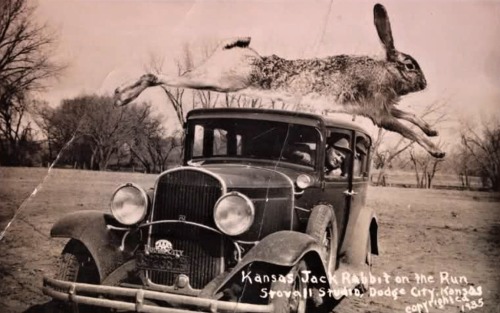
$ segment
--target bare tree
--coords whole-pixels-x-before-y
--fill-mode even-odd
[[[142,165],[147,173],[157,172],[161,172],[165,170],[167,165],[167,161],[174,152],[182,146],[182,131],[180,130],[174,132],[172,136],[166,136],[166,131],[159,118],[149,116],[143,120],[141,128],[131,144],[129,144],[131,153]]]
[[[497,116],[488,121],[483,120],[479,131],[474,130],[470,125],[463,125],[461,137],[462,137],[462,143],[467,151],[469,152],[472,159],[476,163],[483,181],[483,185],[491,184],[491,188],[495,191],[500,191],[500,120]]]
[[[18,165],[22,154],[20,143],[22,139],[31,128],[30,124],[25,120],[31,101],[29,96],[30,92],[43,89],[47,80],[58,75],[64,67],[53,62],[50,58],[54,42],[54,36],[50,34],[46,25],[40,25],[35,22],[34,7],[25,0],[5,0],[0,3],[0,153],[2,164]]]
[[[386,180],[385,175],[387,167],[391,166],[392,162],[397,158],[405,151],[412,146],[415,142],[406,140],[402,137],[393,145],[388,146],[384,149],[380,149],[380,145],[384,136],[386,131],[380,128],[378,132],[378,135],[373,148],[374,154],[374,162],[375,168],[379,170],[376,183],[377,185],[386,186]]]
[[[123,145],[133,143],[144,130],[144,121],[151,120],[151,109],[149,105],[144,104],[116,109],[113,104],[113,98],[93,95],[85,95],[74,98],[63,100],[60,106],[53,109],[47,108],[40,110],[39,119],[39,124],[45,128],[44,133],[50,138],[52,149],[59,151],[74,137],[72,147],[66,150],[61,162],[70,163],[87,163],[89,168],[93,169],[106,170],[112,157],[117,155],[117,153]]]
[[[166,88],[162,87],[166,94],[170,103],[171,103],[176,113],[177,118],[181,126],[184,125],[185,121],[184,108],[184,96],[185,90],[180,88]]]
[[[415,173],[417,188],[423,188],[428,189],[432,188],[432,183],[436,173],[441,169],[440,166],[444,160],[435,158],[431,156],[427,153],[423,151],[416,152],[413,147],[408,150],[408,152],[413,169]],[[442,145],[441,143],[437,145],[440,149]]]
[[[462,187],[466,189],[471,189],[471,177],[477,175],[478,175],[478,165],[473,156],[467,147],[463,133],[460,138],[460,143],[456,144],[452,152],[448,158],[448,162],[450,163],[451,169],[452,172],[457,175]],[[463,126],[462,130],[466,128]]]
[[[36,107],[31,112],[35,122],[47,138],[49,150],[49,159],[52,159],[72,137],[78,135],[79,128],[82,122],[82,117],[86,115],[86,107],[69,99],[65,99],[58,107],[51,107],[46,103],[38,103]]]
[[[197,90],[199,91],[193,91],[196,96],[196,102],[202,108],[213,108],[217,107],[219,99],[220,93],[217,93],[209,91],[201,91]]]
[[[55,151],[54,144],[55,138],[51,137],[55,134],[56,130],[54,127],[54,123],[52,119],[54,113],[54,109],[49,106],[48,102],[44,101],[37,101],[36,105],[34,105],[32,110],[31,115],[35,123],[41,131],[43,135],[47,138],[47,155],[45,155],[46,160],[43,162],[52,160]]]
[[[185,123],[184,107],[185,103],[184,101],[185,89],[179,88],[168,88],[164,86],[161,86],[165,93],[176,114],[178,120],[181,126]],[[178,60],[176,61],[177,73],[179,75],[188,70],[192,67],[192,58],[190,50],[188,45],[184,45],[183,61]],[[164,65],[164,58],[160,57],[153,53],[151,53],[149,63],[145,67],[148,72],[156,73],[157,74],[161,73]],[[194,97],[193,102],[194,104]]]
[[[156,152],[157,163],[159,167],[158,169],[160,173],[161,172],[167,169],[167,164],[169,159],[171,159],[175,152],[179,152],[176,159],[174,159],[172,163],[176,165],[180,165],[182,156],[181,154],[184,140],[184,134],[182,130],[178,130],[170,136],[154,142],[154,145]]]

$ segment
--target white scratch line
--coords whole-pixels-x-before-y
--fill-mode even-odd
[[[69,147],[76,137],[77,132],[79,128],[79,126],[72,137],[62,148],[55,159],[51,164],[46,174],[42,180],[33,191],[21,204],[16,210],[13,216],[0,234],[0,241],[5,237],[6,232],[17,217],[22,210],[35,195],[36,195],[48,178],[53,168],[60,158],[63,152]]]

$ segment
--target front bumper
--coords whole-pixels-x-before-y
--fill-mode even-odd
[[[44,277],[43,282],[43,293],[57,300],[128,311],[158,313],[175,313],[198,312],[201,310],[208,312],[273,312],[273,304],[261,305],[223,301],[204,298],[172,294],[142,289],[87,284],[83,283],[76,283]],[[149,300],[164,301],[176,307],[161,307],[151,304]],[[116,300],[106,299],[101,296],[121,297],[127,300]],[[193,308],[193,310],[178,308],[183,306]]]

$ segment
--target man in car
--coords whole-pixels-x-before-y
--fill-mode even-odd
[[[348,141],[346,138],[342,138],[327,146],[326,153],[325,168],[327,176],[340,176],[345,177],[348,171],[347,165],[347,161],[348,157],[351,152],[350,146]]]
[[[283,159],[295,163],[299,163],[297,164],[312,166],[314,163],[313,154],[309,146],[305,143],[291,143],[285,146],[283,155]]]

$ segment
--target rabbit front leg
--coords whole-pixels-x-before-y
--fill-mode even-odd
[[[410,113],[400,110],[396,108],[392,107],[390,111],[390,112],[394,117],[402,119],[412,123],[417,126],[428,136],[433,137],[438,135],[438,132],[436,130],[432,129],[430,125],[421,118],[412,113]]]
[[[424,137],[416,133],[411,129],[406,126],[400,122],[394,117],[386,117],[381,120],[379,126],[387,130],[399,133],[404,137],[408,139],[416,142],[426,150],[434,157],[439,158],[443,158],[445,155],[445,153],[435,146],[431,141]]]
[[[156,76],[152,74],[145,74],[138,79],[123,84],[115,89],[114,96],[114,102],[115,106],[122,106],[127,104],[131,102],[137,98],[144,90],[150,87],[155,86],[158,80]]]

